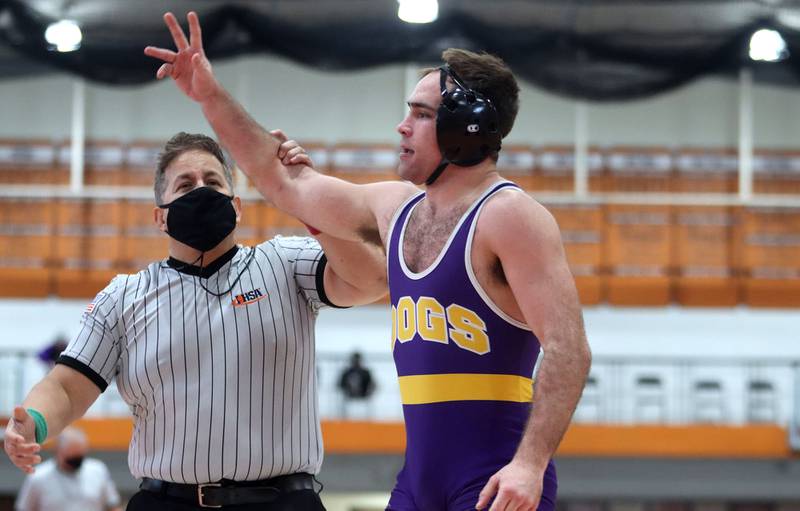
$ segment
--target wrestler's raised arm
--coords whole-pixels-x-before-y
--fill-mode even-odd
[[[395,181],[361,185],[357,185],[319,173],[304,165],[285,165],[276,156],[280,142],[253,119],[216,79],[204,51],[200,24],[196,13],[188,13],[189,31],[188,41],[174,14],[166,13],[164,19],[176,45],[176,50],[147,46],[144,54],[164,61],[157,73],[157,78],[171,77],[183,93],[201,105],[203,113],[223,144],[262,195],[277,207],[327,234],[348,240],[365,240],[380,243],[385,237],[386,228],[392,215],[399,204],[417,190],[413,185]]]

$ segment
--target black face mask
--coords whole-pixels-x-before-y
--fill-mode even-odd
[[[231,197],[208,187],[199,187],[167,204],[158,207],[170,210],[167,219],[167,234],[174,239],[204,253],[215,247],[233,231],[236,225],[236,212],[233,206]]]
[[[84,456],[77,456],[64,459],[64,463],[68,469],[74,472],[75,471],[79,470],[84,460]]]

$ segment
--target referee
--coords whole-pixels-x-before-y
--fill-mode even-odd
[[[235,229],[241,217],[241,200],[233,195],[231,170],[218,144],[206,136],[181,133],[171,139],[160,156],[155,177],[155,223],[170,236],[168,259],[152,263],[138,274],[118,275],[87,307],[82,316],[82,329],[63,352],[52,371],[34,386],[7,426],[4,447],[14,464],[29,474],[40,460],[41,444],[83,414],[113,380],[133,413],[134,427],[128,455],[129,470],[143,482],[127,506],[128,511],[191,510],[218,507],[245,510],[324,510],[313,484],[323,456],[315,385],[314,326],[320,306],[347,306],[374,301],[386,291],[384,274],[348,273],[341,261],[383,257],[367,245],[320,237],[325,253],[314,238],[277,237],[252,248],[235,244]],[[281,147],[299,161],[309,160],[292,140]]]

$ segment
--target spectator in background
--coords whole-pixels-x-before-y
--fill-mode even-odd
[[[27,477],[17,498],[15,505],[15,511],[122,511],[120,497],[107,468],[102,461],[86,457],[89,448],[87,439],[83,432],[74,428],[67,428],[58,436],[55,458],[46,461],[32,474]]]
[[[53,366],[61,353],[66,349],[68,342],[66,337],[62,332],[56,336],[54,341],[38,352],[37,356],[42,362],[46,363],[49,367]]]
[[[352,401],[364,401],[374,392],[374,382],[370,371],[362,365],[362,356],[359,352],[355,352],[351,355],[350,364],[341,374],[338,385],[343,394],[342,409],[342,415],[347,417],[347,405]]]

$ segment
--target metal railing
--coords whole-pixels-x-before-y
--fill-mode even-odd
[[[752,423],[770,423],[788,427],[800,447],[800,360],[679,357],[618,357],[594,356],[592,369],[574,418],[575,422],[614,424],[660,424],[675,425],[705,423],[737,425]],[[317,374],[320,410],[323,418],[350,418],[385,421],[402,420],[402,410],[393,360],[389,354],[363,353],[363,363],[370,371],[375,382],[375,390],[368,399],[345,399],[338,386],[340,375],[348,366],[350,354],[319,351],[317,355]],[[32,352],[16,350],[0,350],[0,415],[7,415],[49,368]],[[89,416],[124,416],[130,413],[113,384],[89,410]]]

